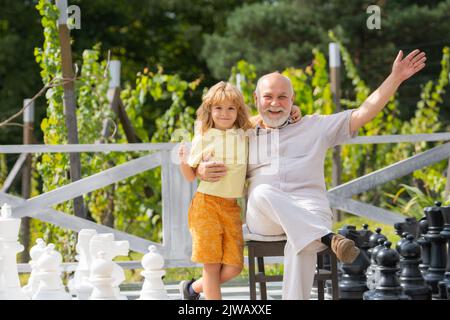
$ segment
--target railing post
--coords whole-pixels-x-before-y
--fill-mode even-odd
[[[335,113],[341,112],[340,96],[341,98],[340,81],[340,68],[341,68],[339,47],[337,43],[329,43],[329,61],[330,69],[331,89],[334,103],[335,107]],[[332,187],[336,187],[342,183],[342,174],[341,151],[341,146],[337,146],[333,148],[332,165]],[[334,221],[341,221],[341,213],[338,209],[333,209]]]
[[[23,145],[33,144],[34,111],[34,102],[30,99],[25,99],[23,103],[24,110],[23,119]],[[32,160],[32,154],[27,154],[25,162],[23,166],[22,173],[22,198],[26,199],[30,198],[31,194]],[[21,224],[21,240],[25,250],[21,254],[21,261],[25,263],[29,261],[30,257],[29,255],[30,235],[30,217],[23,217]]]
[[[171,151],[161,151],[162,159],[161,169],[162,171],[162,192],[163,214],[163,241],[164,255],[166,259],[190,262],[191,246],[191,236],[188,229],[188,210],[192,196],[196,188],[196,184],[188,183],[181,174],[177,164],[172,161],[171,156]]]
[[[60,14],[58,21],[60,46],[61,46],[61,52],[62,70],[63,78],[67,80],[75,78],[72,62],[72,54],[70,40],[70,32],[67,23],[67,0],[56,0],[56,4],[59,8]],[[76,108],[76,103],[75,80],[71,81],[65,81],[64,86],[64,107],[65,119],[68,135],[68,144],[79,144],[77,125]],[[79,153],[69,153],[70,163],[70,173],[71,181],[74,182],[81,179],[81,162]],[[84,208],[83,197],[78,197],[74,199],[74,211],[76,216],[86,218],[86,213]]]

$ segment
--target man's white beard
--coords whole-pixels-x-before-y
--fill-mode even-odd
[[[262,114],[261,115],[265,125],[272,128],[277,128],[284,124],[288,119],[290,115],[290,113],[287,113],[278,119],[271,119]]]

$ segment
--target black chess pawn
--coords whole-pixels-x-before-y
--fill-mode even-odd
[[[404,232],[401,234],[401,238],[396,244],[395,250],[396,249],[400,254],[400,251],[399,251],[402,244],[407,241],[406,238],[408,236],[408,232]]]
[[[431,246],[431,245],[430,241],[425,238],[425,235],[428,231],[428,222],[425,216],[419,222],[419,230],[420,236],[417,241],[418,243],[421,247],[421,262],[419,265],[419,269],[424,277],[429,267],[430,262]]]
[[[434,207],[427,207],[424,209],[427,219],[429,227],[428,226],[428,231],[425,235],[425,239],[431,241],[431,248],[430,265],[424,277],[427,284],[431,287],[433,295],[435,295],[438,299],[438,282],[443,280],[446,266],[446,246],[445,248],[446,240],[439,234],[443,229],[443,223],[444,225],[443,217],[440,206],[441,202],[436,202]]]
[[[368,251],[371,248],[369,244],[370,238],[373,234],[374,233],[370,230],[369,229],[369,225],[364,223],[361,230],[358,230],[360,236],[361,242],[358,246],[359,246],[359,248],[365,251],[368,256],[369,256]]]
[[[367,279],[365,275],[365,272],[370,263],[367,253],[363,250],[361,250],[357,258],[350,264],[342,263],[340,267],[342,274],[341,279],[339,282],[339,298],[342,300],[361,300],[364,292],[368,290],[366,283]],[[338,233],[353,240],[358,246],[364,242],[360,233],[356,231],[356,227],[347,225],[338,231]]]
[[[447,242],[447,256],[446,271],[444,275],[444,279],[438,283],[439,291],[439,297],[443,299],[448,298],[446,299],[450,300],[450,206],[445,206],[440,208],[443,215],[444,225],[443,229],[440,234]]]
[[[364,293],[363,295],[363,299],[365,300],[369,300],[368,297],[370,297],[375,291],[376,286],[379,278],[379,273],[377,270],[377,266],[376,257],[379,251],[384,248],[384,243],[386,242],[386,238],[384,237],[379,237],[378,240],[378,245],[371,249],[371,263],[366,272],[366,276],[367,280],[366,284],[369,290]]]
[[[369,243],[368,243],[370,248],[373,248],[379,244],[378,241],[381,237],[382,238],[386,241],[387,239],[385,235],[381,234],[382,229],[378,227],[377,227],[375,231],[369,238]],[[371,249],[368,250],[369,256],[371,253]]]
[[[401,270],[399,280],[405,294],[411,297],[412,300],[431,300],[431,289],[425,282],[421,272],[420,272],[419,268],[421,249],[419,244],[415,241],[413,235],[407,235],[405,241],[400,245],[399,252],[403,260],[400,267]]]
[[[388,241],[384,243],[384,248],[379,251],[376,256],[376,260],[380,274],[380,278],[373,294],[364,298],[367,300],[408,300],[411,298],[403,293],[403,289],[399,282],[397,274],[398,269],[399,255],[397,251],[390,248],[392,243]]]

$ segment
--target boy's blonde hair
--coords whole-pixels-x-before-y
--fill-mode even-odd
[[[221,81],[210,88],[207,93],[203,96],[201,105],[197,111],[197,122],[199,122],[199,129],[201,133],[205,133],[209,129],[213,127],[212,111],[211,111],[213,106],[217,106],[225,102],[231,103],[237,108],[237,117],[234,125],[239,129],[246,130],[252,128],[249,118],[249,109],[244,101],[244,97],[237,87],[227,82]]]

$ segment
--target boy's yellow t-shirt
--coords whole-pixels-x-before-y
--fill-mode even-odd
[[[201,181],[198,187],[197,191],[207,194],[227,198],[235,198],[242,197],[243,193],[246,176],[248,153],[248,138],[242,129],[234,129],[222,130],[210,128],[203,134],[196,134],[192,142],[188,163],[193,168],[197,167],[200,162],[209,156],[211,161],[222,162],[227,166],[227,174],[217,182],[211,182]]]

